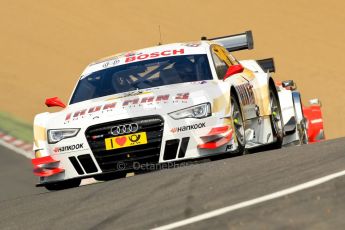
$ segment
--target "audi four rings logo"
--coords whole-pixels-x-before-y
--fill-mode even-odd
[[[136,123],[130,123],[132,124],[127,124],[115,126],[111,128],[110,133],[115,136],[116,135],[128,134],[130,133],[137,132],[139,128],[138,124]]]

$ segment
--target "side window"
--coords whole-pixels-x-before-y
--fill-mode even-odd
[[[220,47],[214,46],[213,46],[211,51],[216,71],[218,78],[219,79],[223,79],[226,73],[228,68],[231,64],[224,53],[221,49]],[[224,59],[225,58],[227,59]]]

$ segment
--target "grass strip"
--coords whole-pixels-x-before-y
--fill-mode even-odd
[[[33,129],[32,125],[22,121],[19,119],[9,114],[4,112],[0,112],[0,130],[12,136],[27,142],[31,143],[33,140]]]

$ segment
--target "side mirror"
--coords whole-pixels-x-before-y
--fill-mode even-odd
[[[242,73],[244,71],[244,67],[242,65],[238,64],[239,65],[233,65],[229,67],[224,77],[224,80],[231,76],[235,74]]]
[[[283,81],[282,84],[283,87],[288,90],[296,90],[297,88],[297,86],[293,80],[285,80],[287,81]]]
[[[45,105],[48,107],[60,107],[65,108],[66,106],[58,97],[54,97],[52,98],[47,98],[45,102]]]

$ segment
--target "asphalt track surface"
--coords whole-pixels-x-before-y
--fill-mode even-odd
[[[252,199],[316,179],[334,173],[345,170],[345,137],[321,143],[299,147],[293,147],[247,155],[143,174],[118,180],[84,186],[78,188],[54,192],[49,192],[42,188],[35,188],[29,160],[0,146],[0,178],[1,182],[0,199],[0,229],[146,229],[162,226],[220,208]],[[345,229],[345,176],[343,176],[308,189],[248,207],[240,209],[182,227],[182,229]]]

